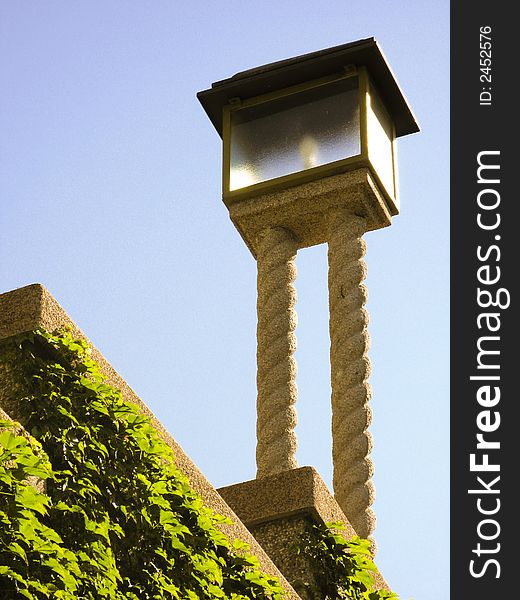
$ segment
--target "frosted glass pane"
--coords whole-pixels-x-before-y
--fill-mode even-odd
[[[369,158],[381,181],[392,198],[395,197],[393,162],[392,153],[393,129],[390,119],[380,100],[371,87],[368,105],[367,117],[368,125],[368,150]]]
[[[359,100],[357,76],[251,107],[231,112],[230,175],[230,191],[360,154]]]

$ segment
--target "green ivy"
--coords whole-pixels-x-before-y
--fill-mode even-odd
[[[222,598],[236,600],[252,598],[278,600],[285,593],[278,580],[261,572],[257,559],[246,552],[247,548],[243,542],[231,543],[218,526],[229,521],[209,509],[175,465],[172,452],[137,406],[123,400],[119,391],[106,384],[99,368],[90,357],[87,343],[74,339],[68,331],[52,334],[39,330],[21,340],[18,347],[28,393],[18,404],[24,427],[41,445],[5,429],[1,434],[0,517],[4,526],[0,544],[0,591],[9,593],[8,598],[104,599],[109,600],[185,599],[189,600]],[[31,475],[46,481],[45,493],[39,492],[26,482]]]
[[[11,421],[0,420],[0,598],[16,598],[68,600],[204,600],[209,599],[250,600],[280,600],[285,593],[278,580],[263,573],[244,542],[230,542],[218,526],[230,521],[208,509],[175,464],[173,453],[138,407],[123,400],[119,391],[107,385],[85,342],[74,339],[68,330],[53,334],[39,330],[12,343],[17,363],[22,366],[24,396],[15,402],[25,431]],[[315,600],[385,600],[397,597],[393,593],[373,589],[375,565],[371,561],[368,541],[357,538],[347,542],[338,532],[339,523],[316,528],[302,539],[300,550],[311,560],[317,583],[303,585]]]
[[[75,554],[65,547],[56,531],[44,524],[41,519],[48,514],[50,499],[28,482],[37,480],[44,481],[53,476],[48,458],[34,438],[17,435],[17,425],[10,421],[0,419],[0,592],[2,598],[14,596],[4,596],[8,592],[13,593],[18,592],[19,597],[34,598],[71,598],[78,588],[77,581],[80,571]]]
[[[313,600],[339,600],[343,599],[358,600],[397,600],[397,595],[387,590],[375,590],[373,573],[377,573],[377,569],[372,560],[369,541],[356,536],[348,541],[340,532],[345,526],[341,523],[328,523],[320,525],[313,525],[311,529],[303,538],[299,551],[307,556],[311,563],[317,581],[313,584],[304,584],[308,593]]]

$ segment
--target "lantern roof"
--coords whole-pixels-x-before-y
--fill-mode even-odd
[[[264,94],[281,90],[288,87],[305,83],[312,80],[344,72],[344,68],[352,65],[366,67],[395,125],[397,137],[419,132],[419,125],[385,57],[376,40],[372,37],[275,62],[237,73],[231,77],[214,83],[210,89],[199,92],[197,96],[208,116],[222,138],[222,109],[233,98],[244,100]]]

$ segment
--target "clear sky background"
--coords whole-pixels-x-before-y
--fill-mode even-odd
[[[378,552],[376,563],[401,600],[438,600],[449,597],[449,169],[449,1],[354,0],[223,1],[4,0],[0,1],[0,292],[40,281],[147,404],[216,487],[255,477],[256,264],[230,221],[221,199],[221,141],[196,98],[196,92],[237,72],[266,63],[372,36],[379,41],[422,127],[421,133],[398,140],[401,210],[390,228],[366,234],[373,394],[373,424]],[[298,458],[300,465],[313,465],[331,487],[330,379],[325,245],[298,253]]]

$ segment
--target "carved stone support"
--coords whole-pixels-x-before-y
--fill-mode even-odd
[[[360,537],[369,538],[375,527],[375,516],[370,506],[374,502],[375,491],[371,480],[374,470],[372,461],[369,457],[372,447],[372,436],[367,430],[371,420],[371,411],[368,405],[371,394],[368,378],[370,373],[370,363],[368,358],[369,336],[367,331],[368,315],[364,307],[367,299],[367,289],[362,283],[366,276],[366,265],[363,259],[365,252],[365,243],[362,237],[366,230],[365,220],[345,210],[331,212],[328,225],[328,260],[329,264],[328,283],[329,287],[331,384],[332,390],[333,481],[335,498]]]
[[[297,419],[295,404],[297,396],[296,375],[296,362],[293,356],[296,349],[295,331],[297,320],[295,308],[296,292],[293,283],[296,277],[295,259],[297,250],[297,241],[289,230],[279,227],[265,229],[257,239],[258,296],[257,305],[258,318],[257,335],[257,386],[258,390],[257,405],[257,479],[297,467],[295,455],[297,444],[295,430]]]

